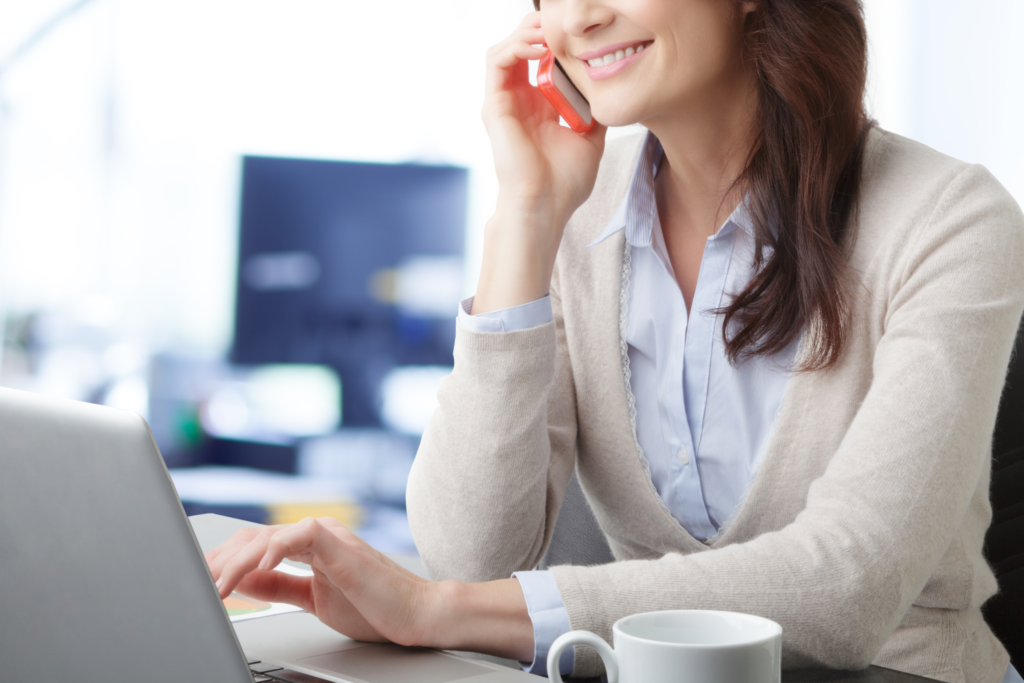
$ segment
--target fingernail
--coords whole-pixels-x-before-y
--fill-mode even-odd
[[[216,587],[219,594],[222,590],[223,582],[223,578],[216,580]]]
[[[259,569],[264,570],[269,569],[270,561],[269,557],[265,555],[261,561],[258,567]]]

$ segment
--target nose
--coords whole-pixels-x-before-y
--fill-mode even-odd
[[[609,25],[614,19],[614,14],[606,4],[600,0],[566,0],[563,18],[563,29],[566,34],[579,37]]]

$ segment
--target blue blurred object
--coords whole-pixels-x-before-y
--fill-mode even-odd
[[[340,488],[343,484],[351,494],[362,502],[377,502],[404,508],[407,481],[419,442],[418,438],[382,430],[361,428],[357,429],[344,429],[332,435],[304,440],[296,449],[295,470],[299,475],[320,481],[335,481]]]
[[[201,460],[204,464],[256,468],[262,470],[285,473],[294,473],[296,469],[297,448],[293,445],[214,438],[208,438],[203,445],[201,453]]]
[[[452,365],[454,314],[460,295],[466,219],[468,172],[465,168],[406,164],[392,165],[245,156],[243,166],[235,329],[231,360],[235,364],[304,363],[330,365],[342,376],[343,426],[380,426],[381,380],[398,365]]]

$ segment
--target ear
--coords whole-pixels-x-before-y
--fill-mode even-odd
[[[740,24],[743,28],[744,33],[750,30],[756,15],[755,14],[758,9],[759,3],[755,1],[742,1],[738,3],[739,8],[738,16]]]

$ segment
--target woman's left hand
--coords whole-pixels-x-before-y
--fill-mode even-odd
[[[308,519],[293,525],[241,530],[226,542],[205,556],[222,598],[234,591],[265,601],[289,603],[301,607],[344,635],[363,641],[390,641],[405,645],[432,645],[431,637],[444,603],[437,584],[412,574],[370,546],[339,522],[331,518]],[[272,570],[284,559],[308,563],[315,574],[311,577],[296,576]]]

